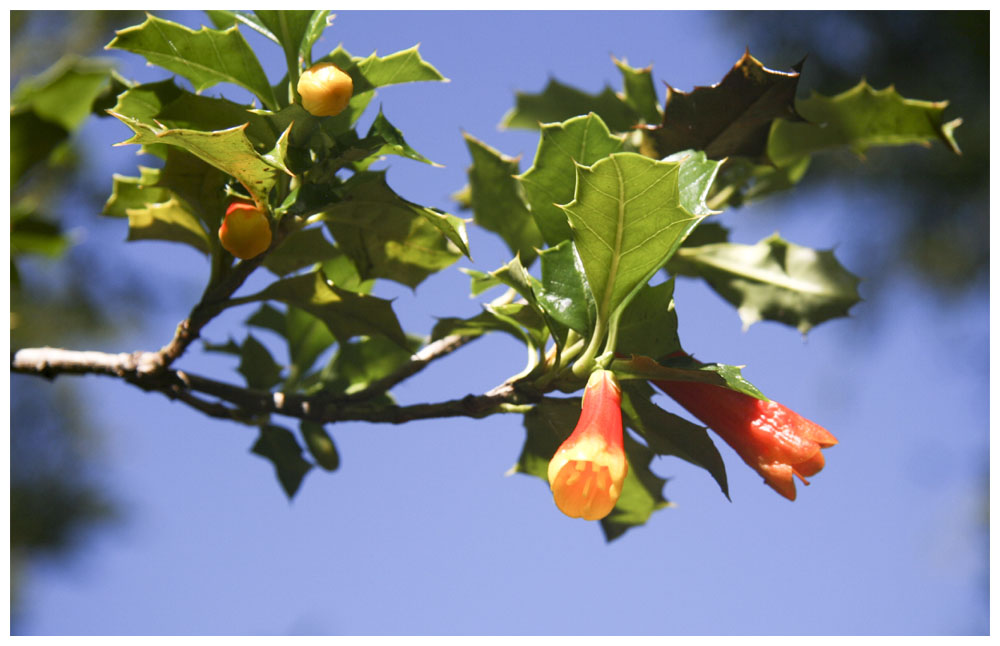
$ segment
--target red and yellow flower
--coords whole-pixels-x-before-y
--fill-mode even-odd
[[[837,439],[828,431],[777,402],[759,399],[727,388],[701,383],[685,381],[654,381],[653,383],[713,430],[736,451],[747,464],[756,470],[775,491],[790,500],[796,500],[795,475],[808,486],[806,478],[817,474],[824,466],[825,460],[821,450],[837,444]]]
[[[555,453],[548,466],[548,478],[556,505],[566,515],[587,520],[597,520],[607,516],[618,501],[628,469],[624,448],[621,407],[621,390],[613,373],[606,370],[595,370],[590,377],[583,395],[581,416],[573,432]]]

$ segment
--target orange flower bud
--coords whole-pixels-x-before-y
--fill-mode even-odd
[[[340,113],[346,108],[353,93],[353,82],[350,76],[331,63],[318,63],[301,74],[297,86],[303,108],[314,116],[335,116]]]
[[[222,246],[234,256],[244,260],[252,258],[264,252],[270,246],[272,237],[269,219],[265,213],[254,204],[240,201],[234,201],[229,205],[223,222],[219,229],[218,235]]]
[[[760,400],[748,395],[725,388],[703,383],[674,381],[654,381],[653,383],[713,430],[736,451],[747,464],[756,470],[775,491],[790,500],[796,500],[796,491],[793,474],[808,486],[806,478],[814,475],[822,469],[826,462],[820,450],[838,444],[837,439],[823,428],[777,402]]]
[[[612,511],[620,495],[628,467],[624,450],[621,408],[621,391],[613,372],[597,369],[591,374],[583,396],[581,416],[573,432],[555,453],[548,466],[548,477],[556,505],[565,515],[592,520],[602,519]]]

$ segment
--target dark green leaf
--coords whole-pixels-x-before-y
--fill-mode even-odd
[[[471,190],[471,201],[476,223],[483,227],[500,235],[513,254],[519,254],[524,265],[530,266],[537,254],[535,250],[545,244],[542,236],[526,205],[519,183],[515,179],[519,169],[517,160],[506,156],[466,133],[465,139],[473,161],[468,173]]]
[[[563,122],[542,125],[540,138],[533,165],[529,170],[518,178],[523,189],[533,217],[547,244],[553,246],[571,238],[571,231],[565,213],[557,205],[569,203],[573,198],[576,185],[575,165],[590,166],[606,156],[622,150],[622,138],[611,135],[603,121],[594,112],[584,116],[575,117]]]
[[[662,116],[651,72],[651,66],[639,69],[630,67],[625,60],[612,59],[623,75],[624,97],[625,104],[644,121],[649,124],[657,124],[661,122]]]
[[[283,242],[269,253],[264,262],[264,266],[279,277],[292,273],[301,269],[333,258],[340,254],[336,247],[327,240],[321,228],[310,228],[297,231],[286,237]]]
[[[639,381],[627,381],[622,383],[623,395],[623,415],[626,424],[642,435],[651,451],[658,455],[673,455],[707,470],[716,481],[725,495],[729,498],[727,477],[723,460],[705,428],[665,411],[651,401],[653,390],[647,383]]]
[[[350,258],[337,248],[336,255],[332,258],[321,263],[322,271],[333,284],[343,289],[361,294],[366,294],[370,293],[375,283],[374,279],[366,280],[362,279]]]
[[[650,463],[655,456],[652,451],[634,440],[626,433],[623,438],[629,465],[629,469],[622,487],[621,496],[609,515],[600,520],[602,529],[608,542],[616,539],[633,527],[645,524],[654,511],[670,506],[662,493],[666,480],[654,474],[650,468]]]
[[[571,241],[567,240],[554,247],[544,250],[540,253],[541,265],[541,283],[538,289],[538,300],[541,306],[553,320],[588,337],[596,319],[596,306],[587,283],[584,269]]]
[[[381,108],[366,136],[366,139],[376,144],[372,153],[374,157],[391,154],[415,160],[435,166],[440,166],[422,155],[410,147],[405,140],[401,132],[386,119]]]
[[[662,124],[647,131],[652,138],[658,158],[680,151],[691,149],[704,151],[709,158],[717,160],[733,156],[741,156],[757,159],[765,155],[770,127],[775,119],[799,119],[793,104],[799,78],[798,65],[793,72],[786,73],[767,69],[747,52],[742,57],[718,84],[707,87],[697,87],[689,94],[669,87]]]
[[[277,44],[280,44],[277,37],[258,19],[256,15],[247,12],[228,10],[205,10],[205,12],[216,27],[220,29],[226,29],[233,26],[242,24],[249,27]]]
[[[591,95],[552,79],[540,94],[516,93],[516,106],[504,116],[501,126],[507,128],[537,129],[543,124],[561,122],[578,115],[583,115],[593,112],[600,116],[610,129],[617,132],[626,132],[639,122],[637,116],[633,111],[611,88],[605,87],[599,95]]]
[[[754,245],[720,243],[681,249],[676,256],[678,262],[671,267],[679,273],[702,277],[724,298],[736,307],[745,328],[762,319],[778,321],[795,327],[804,333],[817,324],[835,317],[846,316],[853,305],[861,300],[857,290],[860,280],[841,265],[831,250],[819,251],[787,242],[775,234]]]
[[[10,159],[11,183],[15,185],[30,168],[48,159],[56,148],[68,139],[70,133],[60,125],[42,119],[33,111],[29,110],[11,114],[10,121],[11,154]]]
[[[905,99],[891,86],[877,91],[862,80],[857,86],[834,97],[827,97],[814,93],[810,98],[797,102],[796,108],[809,123],[800,122],[776,121],[771,131],[767,149],[770,159],[779,166],[788,166],[803,157],[831,147],[845,146],[860,155],[873,146],[916,144],[929,145],[931,141],[939,140],[955,153],[960,153],[952,132],[961,124],[960,118],[943,124],[943,113],[948,105],[948,101],[934,102]]]
[[[10,245],[12,255],[23,253],[41,254],[51,257],[58,257],[69,247],[70,241],[58,224],[50,221],[33,212],[14,210],[11,214],[10,237]]]
[[[302,458],[302,449],[291,432],[281,427],[268,425],[260,427],[260,434],[251,451],[271,461],[275,468],[280,483],[289,499],[293,498],[304,477],[313,465]]]
[[[355,393],[365,389],[374,382],[394,373],[409,362],[413,354],[423,343],[423,338],[410,336],[407,340],[407,348],[389,342],[383,337],[367,337],[341,344],[337,354],[324,372],[323,379],[330,389],[347,394]]]
[[[143,56],[151,63],[165,68],[187,78],[198,92],[219,83],[233,83],[255,94],[269,107],[277,106],[277,101],[269,82],[254,53],[235,26],[222,31],[203,27],[197,32],[185,26],[149,15],[144,23],[116,32],[116,36],[107,47],[129,51]]]
[[[270,330],[282,337],[286,335],[286,314],[266,303],[260,306],[257,311],[246,320],[247,325]]]
[[[335,445],[332,439],[321,424],[302,420],[300,424],[300,430],[307,447],[319,466],[328,471],[334,471],[339,467],[340,459]]]
[[[159,173],[157,186],[166,188],[182,200],[187,208],[200,219],[210,233],[213,243],[217,241],[217,232],[221,224],[230,198],[226,196],[225,188],[229,179],[225,172],[211,166],[194,155],[174,146],[168,146],[164,167]]]
[[[616,349],[619,353],[663,357],[681,349],[677,331],[677,318],[672,297],[675,282],[671,279],[655,286],[645,285],[637,293],[625,310],[620,321]]]
[[[289,306],[285,318],[285,334],[288,342],[290,362],[290,373],[287,384],[288,389],[294,388],[302,377],[309,373],[319,356],[336,341],[325,324],[319,319],[305,311],[295,307]],[[374,337],[383,340],[387,345],[392,343],[381,337]]]
[[[431,274],[452,264],[459,258],[460,252],[430,219],[438,215],[401,198],[386,184],[384,172],[370,173],[358,173],[345,185],[342,199],[322,212],[322,216],[341,250],[349,255],[364,278],[387,278],[413,288]],[[462,225],[458,219],[451,216],[454,220],[453,224]]]
[[[524,424],[526,431],[526,439],[517,463],[511,468],[510,473],[522,473],[540,478],[547,482],[547,474],[548,464],[559,447],[568,437],[574,428],[581,414],[580,398],[545,398],[524,415]]]
[[[241,354],[241,360],[238,370],[245,378],[248,386],[255,389],[268,390],[280,382],[282,369],[273,359],[269,351],[251,335],[248,335],[242,347]]]
[[[740,367],[722,364],[703,364],[686,355],[655,361],[649,357],[635,356],[628,359],[615,359],[610,368],[620,380],[640,379],[645,380],[691,381],[725,387],[761,399],[767,399],[755,386],[742,377]]]

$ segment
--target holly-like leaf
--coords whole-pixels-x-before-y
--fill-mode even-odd
[[[220,131],[206,132],[184,129],[172,129],[155,125],[149,125],[135,119],[116,113],[111,113],[134,131],[134,137],[115,145],[138,144],[166,144],[179,147],[195,155],[212,166],[238,179],[250,193],[256,202],[266,205],[268,194],[281,172],[292,174],[288,170],[258,153],[245,134],[246,124]]]
[[[540,94],[516,93],[516,106],[504,116],[500,126],[505,128],[538,129],[543,124],[561,122],[578,115],[584,115],[592,112],[598,114],[607,126],[615,132],[625,132],[638,123],[637,115],[610,87],[606,87],[597,95],[591,95],[572,87],[565,85],[554,79],[551,79]]]
[[[633,153],[615,153],[590,167],[577,167],[577,187],[575,199],[564,207],[574,233],[574,240],[596,302],[599,320],[604,321],[663,265],[701,218],[688,212],[681,204],[678,181],[681,163],[658,161]]]
[[[314,227],[300,230],[291,234],[276,248],[271,251],[265,259],[264,266],[269,270],[279,276],[284,276],[315,264],[334,258],[341,253],[336,247],[327,240],[322,229]]]
[[[238,370],[244,377],[249,387],[262,390],[269,390],[280,382],[282,368],[274,360],[268,349],[251,335],[248,335],[241,349],[241,360]]]
[[[704,151],[709,158],[717,160],[733,156],[742,156],[756,159],[764,156],[772,122],[776,119],[799,120],[795,110],[794,99],[799,79],[799,64],[787,73],[767,69],[747,51],[719,83],[710,87],[697,87],[689,94],[669,87],[661,125],[646,132],[651,136],[658,157],[663,157],[678,151],[691,149]]]
[[[691,381],[725,387],[759,399],[767,399],[760,391],[742,376],[740,367],[715,363],[703,364],[686,355],[662,359],[658,362],[648,357],[634,356],[628,359],[614,359],[609,369],[614,372],[619,380],[641,379],[646,380]]]
[[[779,166],[787,166],[806,156],[827,148],[845,146],[860,155],[873,146],[917,144],[928,145],[935,140],[941,141],[956,154],[960,152],[953,133],[961,122],[961,118],[943,123],[943,113],[948,105],[947,101],[931,102],[903,98],[892,86],[877,91],[865,81],[861,81],[857,86],[833,97],[825,97],[814,92],[808,99],[797,102],[796,109],[807,122],[776,121],[771,130],[767,151],[771,160]]]
[[[53,152],[69,138],[70,132],[61,126],[43,119],[32,110],[28,110],[10,114],[10,139],[11,150],[10,157],[11,183],[16,184],[29,169],[47,160]]]
[[[176,23],[149,15],[142,24],[118,31],[107,48],[120,49],[141,55],[150,62],[187,78],[198,92],[220,83],[232,83],[255,93],[267,107],[276,107],[278,102],[263,70],[253,51],[235,26],[220,31],[203,27],[198,32]]]
[[[31,110],[41,119],[60,126],[67,131],[75,131],[91,113],[95,101],[109,85],[113,66],[109,61],[68,56],[61,59],[43,73],[23,80],[11,92],[11,111],[15,113]]]
[[[267,28],[259,18],[253,13],[241,11],[227,10],[205,10],[205,12],[216,27],[220,29],[226,29],[236,25],[244,24],[275,43],[280,45],[278,38],[271,30]]]
[[[664,357],[681,349],[677,331],[677,318],[672,297],[675,282],[671,279],[654,286],[646,285],[640,289],[624,311],[619,326],[616,348],[619,353],[642,355],[654,357]]]
[[[117,217],[127,217],[128,209],[142,208],[146,205],[164,202],[170,199],[170,192],[166,189],[157,185],[160,177],[159,169],[150,168],[139,166],[140,177],[133,177],[114,174],[112,192],[102,211],[102,215]]]
[[[320,467],[328,471],[334,471],[339,467],[340,459],[335,445],[332,439],[321,424],[303,420],[300,424],[300,431],[309,451]]]
[[[600,521],[607,542],[611,542],[632,528],[646,523],[654,511],[671,506],[662,493],[666,480],[651,472],[650,465],[655,455],[650,449],[634,440],[626,433],[623,438],[629,466],[620,497],[610,514]]]
[[[814,326],[829,319],[848,315],[849,309],[861,300],[857,290],[860,279],[849,272],[839,263],[831,250],[820,251],[791,243],[775,234],[753,245],[722,243],[681,249],[670,268],[677,273],[702,277],[724,298],[736,307],[745,328],[762,319],[778,321],[795,327],[804,333]]]
[[[284,279],[272,284],[259,293],[237,300],[241,303],[274,300],[303,309],[324,322],[339,342],[345,342],[356,335],[383,335],[405,348],[407,343],[405,335],[391,307],[391,302],[380,298],[347,291],[329,283],[321,270],[311,273]]]
[[[542,235],[527,207],[519,185],[515,177],[519,171],[518,160],[506,156],[466,133],[465,139],[473,161],[468,173],[475,222],[484,228],[499,234],[513,254],[518,255],[526,266],[530,266],[537,254],[535,250],[545,244]]]
[[[320,319],[301,309],[289,306],[284,317],[284,334],[288,343],[290,370],[286,384],[287,388],[294,388],[303,377],[309,373],[319,356],[334,343],[335,339],[327,327]],[[380,340],[384,337],[374,337]]]
[[[500,279],[490,273],[486,273],[468,268],[460,267],[459,270],[470,277],[470,297],[475,297],[492,288],[504,284]]]
[[[310,38],[319,37],[315,32],[316,13],[322,13],[321,24],[325,22],[325,17],[328,11],[294,10],[255,10],[254,13],[262,25],[272,33],[285,51],[286,58],[297,62],[305,44],[307,34]]]
[[[264,303],[246,321],[246,325],[274,331],[279,337],[284,337],[286,333],[286,317],[285,313],[271,306],[270,304]]]
[[[364,58],[354,58],[356,71],[345,69],[352,77],[356,93],[394,84],[424,81],[449,81],[435,67],[423,59],[418,50],[419,46],[415,44],[413,47],[382,57],[374,53]]]
[[[165,202],[152,204],[137,208],[130,208],[126,210],[129,221],[128,241],[145,240],[158,240],[185,243],[206,254],[211,252],[211,242],[203,226],[193,214],[180,202],[174,196]]]
[[[365,390],[374,382],[394,373],[409,362],[413,354],[423,343],[423,337],[408,336],[406,348],[388,341],[385,337],[366,337],[341,344],[336,355],[324,371],[323,381],[327,390],[351,394]]]
[[[540,252],[541,276],[540,286],[537,290],[539,303],[552,319],[584,336],[588,335],[596,320],[596,305],[586,280],[585,271],[571,241],[567,240],[555,246]]]
[[[718,161],[707,159],[706,153],[699,151],[682,151],[668,156],[662,161],[676,162],[680,163],[678,182],[680,193],[679,200],[681,205],[692,214],[702,216],[710,215],[716,212],[709,208],[706,201],[721,165]]]
[[[409,146],[403,137],[401,131],[391,124],[385,116],[381,107],[365,138],[372,150],[369,156],[375,159],[383,155],[392,154],[440,167],[440,165],[428,159]]]
[[[625,104],[644,121],[649,124],[659,124],[662,118],[662,113],[658,102],[657,95],[651,73],[652,67],[640,68],[632,68],[626,61],[613,58],[614,63],[623,74],[624,100]]]
[[[275,468],[279,482],[289,499],[293,498],[305,476],[313,465],[302,458],[302,449],[291,432],[281,427],[270,425],[260,426],[260,435],[252,448],[252,452],[269,460]]]
[[[225,188],[229,178],[225,172],[213,167],[194,155],[176,146],[168,146],[164,166],[158,175],[157,186],[165,188],[182,200],[187,208],[202,221],[209,232],[213,234],[220,228],[229,199],[226,194]],[[213,235],[213,242],[217,238]]]
[[[565,213],[557,205],[569,203],[573,198],[576,184],[575,165],[589,166],[615,152],[622,151],[622,137],[612,135],[599,116],[591,113],[562,122],[542,125],[540,138],[533,165],[528,171],[518,177],[534,219],[547,245],[554,246],[571,238],[571,231]]]
[[[385,182],[385,171],[358,173],[346,183],[341,200],[331,205],[322,212],[322,217],[341,250],[349,255],[362,276],[386,278],[414,288],[429,275],[454,263],[461,253],[429,219],[427,210],[400,198]],[[456,228],[462,224],[454,217]]]
[[[710,473],[728,499],[728,483],[724,462],[705,428],[665,411],[651,401],[653,390],[647,383],[639,381],[626,381],[622,383],[623,395],[622,409],[625,423],[641,435],[652,452],[663,456],[672,455],[705,469]]]

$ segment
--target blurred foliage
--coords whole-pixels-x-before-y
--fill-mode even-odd
[[[899,243],[890,247],[898,255],[890,261],[945,290],[962,290],[986,279],[989,260],[989,11],[761,12],[724,13],[728,25],[752,44],[757,55],[776,64],[792,64],[806,56],[798,97],[805,98],[811,90],[830,96],[852,87],[860,74],[876,89],[892,85],[903,95],[928,100],[949,100],[944,119],[963,118],[955,136],[963,154],[957,160],[941,145],[916,155],[912,150],[888,148],[870,151],[861,165],[847,154],[816,157],[803,188],[834,181],[847,192],[873,189],[893,195],[899,207],[879,214],[895,220],[892,225],[899,233]],[[880,265],[885,258],[882,252],[861,254],[879,265],[855,268],[870,279],[872,289],[893,274]],[[870,217],[859,212],[846,217]]]
[[[89,161],[75,144],[70,133],[87,115],[76,115],[70,124],[56,105],[33,105],[11,117],[12,155],[18,151],[17,139],[25,139],[28,162],[17,168],[11,187],[11,347],[68,344],[75,338],[105,339],[116,334],[129,319],[107,309],[107,301],[144,303],[141,286],[113,271],[100,255],[73,246],[79,240],[73,219],[80,214],[98,214],[103,198],[100,187],[90,186],[81,175]],[[91,426],[76,383],[64,380],[52,385],[33,378],[11,375],[11,439],[10,544],[12,629],[16,626],[22,591],[32,561],[43,557],[66,556],[78,545],[86,530],[106,522],[116,515],[110,494],[104,490],[96,474],[99,462],[98,434]],[[98,54],[109,33],[135,19],[141,12],[115,12],[11,11],[10,87],[21,86],[21,100],[32,92],[31,78],[56,64],[65,55]],[[73,72],[57,78],[70,93],[83,89],[77,83],[87,75]],[[92,82],[88,91],[96,93]]]

